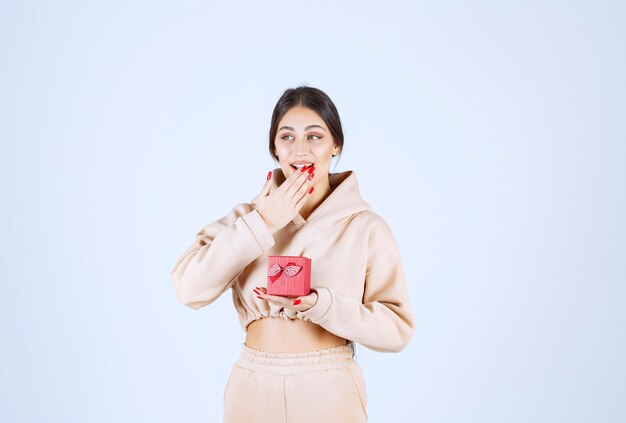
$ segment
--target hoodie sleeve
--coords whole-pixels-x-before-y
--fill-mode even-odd
[[[363,301],[353,296],[346,295],[328,287],[311,288],[318,293],[318,299],[315,305],[300,314],[338,336],[357,342],[374,351],[383,352],[399,352],[406,347],[413,335],[415,326],[413,313],[410,306],[407,286],[403,267],[395,239],[387,223],[381,218],[369,235],[368,262],[365,278]]]
[[[261,255],[275,243],[272,233],[254,205],[242,203],[233,208],[229,214],[216,221],[205,226],[196,234],[195,239],[178,260],[171,271],[173,285],[178,299],[185,305],[196,310],[211,303],[236,282],[238,276],[245,267]]]

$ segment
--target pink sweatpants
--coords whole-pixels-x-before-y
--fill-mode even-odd
[[[247,346],[244,341],[240,357],[233,366],[224,391],[224,423],[304,423],[367,422],[367,395],[363,371],[355,359],[352,344],[306,352],[281,353],[260,351]]]

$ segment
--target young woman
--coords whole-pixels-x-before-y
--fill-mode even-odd
[[[355,171],[329,173],[331,160],[342,152],[344,141],[339,115],[332,100],[319,89],[303,86],[284,91],[273,111],[269,137],[269,153],[281,166],[269,172],[260,194],[247,203],[238,204],[224,217],[203,227],[171,271],[177,298],[188,307],[198,309],[212,303],[227,290],[231,289],[233,301],[246,336],[239,358],[233,366],[224,393],[224,422],[367,422],[367,395],[363,371],[354,356],[355,342],[377,352],[400,352],[409,342],[415,330],[403,267],[395,239],[388,225],[360,196]],[[293,298],[266,294],[268,255],[304,256],[311,259],[311,290],[309,295]]]

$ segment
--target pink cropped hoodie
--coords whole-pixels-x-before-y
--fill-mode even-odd
[[[284,227],[273,234],[256,209],[258,195],[248,203],[238,204],[225,216],[199,230],[193,242],[176,262],[171,272],[175,294],[181,303],[196,310],[209,305],[229,288],[244,333],[252,321],[263,318],[302,319],[319,325],[334,334],[378,352],[399,352],[405,348],[414,333],[414,318],[410,305],[406,279],[397,244],[389,226],[361,197],[355,172],[351,170],[328,175],[332,192],[310,215],[306,220],[299,214]],[[311,257],[311,287],[318,295],[317,303],[305,311],[294,311],[258,298],[253,291],[254,286],[267,286],[267,258],[270,254]],[[286,179],[282,170],[278,168],[272,172],[271,193]]]

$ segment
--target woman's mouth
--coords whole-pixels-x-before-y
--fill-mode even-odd
[[[302,170],[300,169],[304,166],[308,166],[307,167],[311,165],[313,163],[308,162],[306,163],[300,163],[292,164],[290,165],[293,170]]]

